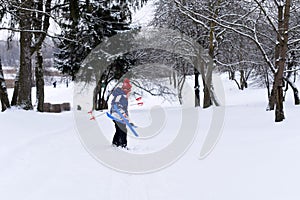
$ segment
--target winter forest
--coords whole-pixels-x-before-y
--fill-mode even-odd
[[[299,121],[300,107],[299,89],[300,85],[300,0],[91,0],[0,0],[0,199],[57,200],[107,199],[116,200],[181,200],[185,199],[282,200],[299,199],[300,162],[298,158],[300,153]],[[117,133],[125,134],[126,145],[115,147],[113,142]],[[119,101],[126,105],[122,113],[112,104]]]
[[[220,73],[228,73],[228,77],[237,84],[238,89],[244,90],[248,85],[249,80],[255,81],[257,85],[266,88],[269,98],[269,109],[276,112],[276,122],[281,121],[285,118],[283,107],[285,92],[290,88],[294,92],[295,105],[299,104],[298,90],[295,84],[299,63],[298,57],[299,41],[299,8],[298,1],[188,1],[162,1],[157,2],[155,16],[152,22],[152,26],[163,27],[177,30],[193,38],[207,50],[214,63],[214,70]],[[111,37],[119,31],[125,31],[131,28],[130,26],[132,11],[141,8],[146,1],[106,1],[102,2],[92,1],[50,1],[1,1],[1,15],[2,22],[1,29],[10,31],[6,42],[11,43],[15,35],[19,33],[19,45],[20,51],[18,76],[15,81],[14,95],[11,103],[6,94],[5,80],[1,78],[1,102],[3,111],[11,106],[18,106],[24,109],[33,109],[31,95],[31,90],[33,83],[33,70],[35,77],[37,92],[38,111],[43,112],[43,91],[44,84],[43,75],[44,67],[41,49],[46,38],[51,38],[57,50],[53,55],[54,64],[62,73],[70,75],[74,79],[81,63],[91,50],[102,42],[105,37]],[[202,74],[203,81],[208,84],[204,86],[205,96],[204,107],[212,106],[211,93],[209,74]],[[57,23],[61,29],[60,33],[50,34],[48,30],[50,25],[50,21]],[[119,68],[123,67],[126,62],[123,58],[123,63],[119,63]],[[195,70],[194,75],[199,76],[199,71]]]
[[[272,1],[200,1],[160,0],[155,3],[155,13],[150,26],[172,29],[191,37],[205,49],[213,61],[213,70],[198,70],[197,66],[188,65],[195,77],[195,96],[200,97],[198,77],[204,82],[203,95],[203,108],[213,105],[213,92],[210,79],[212,71],[222,74],[227,74],[228,78],[236,83],[236,87],[241,90],[246,90],[250,82],[258,87],[266,88],[268,99],[267,110],[275,110],[275,121],[279,122],[285,119],[283,106],[287,90],[293,91],[295,105],[299,104],[298,88],[295,84],[299,68],[299,38],[300,2],[291,0],[281,1],[276,0]],[[30,0],[22,1],[5,1],[1,2],[1,31],[7,30],[7,51],[18,39],[19,57],[13,59],[18,60],[18,74],[15,79],[13,99],[8,99],[3,75],[1,73],[1,99],[2,111],[13,106],[17,106],[22,109],[29,110],[33,109],[33,101],[37,101],[37,111],[43,112],[44,96],[44,64],[45,57],[41,50],[46,41],[55,49],[52,54],[53,66],[63,74],[69,76],[74,80],[82,62],[90,52],[106,38],[114,35],[121,31],[141,28],[130,26],[133,13],[145,4],[147,0],[127,1],[57,1],[53,0],[41,1]],[[113,79],[117,79],[129,69],[134,60],[123,56],[118,58],[114,65]],[[102,94],[99,94],[97,109],[105,109],[105,99]],[[51,22],[59,26],[60,31],[56,33],[49,30]],[[37,88],[36,100],[30,99],[33,85]],[[1,60],[8,59],[4,47],[1,48]],[[199,102],[195,102],[195,106],[199,106]],[[104,81],[109,81],[107,76]]]

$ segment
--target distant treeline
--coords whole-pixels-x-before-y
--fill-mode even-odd
[[[2,62],[2,66],[18,67],[19,66],[20,54],[19,45],[19,41],[15,40],[9,42],[2,40],[0,40],[0,57]],[[44,60],[44,66],[45,68],[52,67],[53,65],[53,54],[55,50],[53,42],[49,39],[47,40],[46,38],[45,44],[44,44],[42,49]],[[35,56],[33,56],[33,62],[34,64],[34,60]]]

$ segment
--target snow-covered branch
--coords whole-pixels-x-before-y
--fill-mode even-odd
[[[288,45],[292,45],[295,44],[300,43],[300,38],[292,40],[291,39],[288,43]]]
[[[190,13],[194,14],[196,14],[192,12],[191,13],[189,9],[185,8],[185,6],[184,6],[177,0],[173,1],[175,2],[175,4],[179,5],[178,7],[180,12],[185,15],[187,16],[195,22],[199,24],[205,28],[207,30],[209,30],[209,27],[204,23],[203,22],[203,21],[197,19],[190,14]],[[183,9],[185,10],[182,10]]]
[[[266,10],[263,6],[258,0],[254,0],[259,7],[260,9],[263,13],[267,19],[269,23],[272,27],[274,32],[276,32],[278,35],[279,33],[273,21],[273,19],[272,21]],[[275,1],[276,3],[276,0]]]
[[[275,68],[271,60],[269,59],[267,54],[261,43],[258,38],[255,30],[255,26],[254,25],[254,29],[252,29],[245,25],[237,23],[239,21],[235,20],[234,22],[224,21],[226,20],[221,20],[208,16],[203,15],[199,13],[197,13],[187,8],[181,4],[178,0],[174,0],[179,7],[182,14],[184,14],[192,20],[197,23],[199,23],[203,24],[203,22],[202,21],[197,19],[189,14],[190,13],[191,13],[196,16],[203,18],[203,19],[208,21],[212,21],[221,27],[234,32],[249,39],[253,41],[261,52],[265,61],[268,65],[273,73],[274,71],[275,73]],[[246,32],[248,31],[254,35],[252,36],[250,35]],[[182,8],[183,9],[185,10],[183,12]],[[241,30],[237,29],[240,28]]]
[[[217,64],[222,66],[231,67],[244,64],[250,64],[257,65],[261,65],[264,63],[259,62],[255,62],[250,60],[249,62],[249,60],[245,60],[233,63],[224,63],[218,60],[216,60],[216,62]]]
[[[42,33],[47,35],[48,37],[56,39],[61,39],[66,40],[72,42],[78,42],[78,40],[73,40],[65,37],[54,35],[52,35],[47,32],[43,30],[24,30],[16,28],[6,27],[0,27],[0,30],[7,30],[15,32],[23,32],[38,33]]]
[[[289,69],[284,71],[285,73],[289,72],[293,72],[300,71],[300,66],[298,67],[297,67],[294,69]]]

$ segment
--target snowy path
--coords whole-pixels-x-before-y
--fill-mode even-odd
[[[276,125],[273,121],[273,112],[266,112],[264,99],[265,91],[250,89],[244,93],[230,88],[226,88],[228,96],[223,134],[215,148],[209,156],[203,160],[199,159],[200,151],[210,122],[211,114],[209,109],[200,111],[200,124],[199,135],[185,155],[172,165],[162,170],[149,174],[135,175],[117,172],[103,165],[94,159],[83,146],[75,130],[73,112],[67,112],[60,114],[44,114],[28,111],[13,110],[0,114],[0,124],[2,128],[0,134],[0,199],[11,200],[96,200],[100,199],[111,200],[163,200],[167,199],[176,200],[188,199],[193,200],[203,199],[216,200],[225,199],[242,200],[264,200],[268,199],[277,200],[298,200],[300,196],[299,185],[300,181],[300,163],[299,159],[300,151],[300,137],[298,129],[300,110],[291,103],[293,99],[288,99],[285,108],[287,119],[282,123]],[[166,134],[144,146],[130,138],[129,144],[134,145],[139,153],[147,152],[161,148],[172,137]],[[101,125],[107,130],[106,135],[108,140],[112,138],[113,124],[108,120],[102,118]],[[170,134],[173,127],[167,123],[164,127]],[[147,124],[149,120],[141,121],[138,113],[133,113],[141,123]]]

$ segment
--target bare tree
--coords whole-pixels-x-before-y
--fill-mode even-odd
[[[275,1],[278,11],[278,16],[277,41],[275,49],[275,74],[274,81],[269,104],[270,110],[274,109],[275,104],[275,121],[278,122],[283,121],[285,117],[283,109],[283,104],[284,98],[283,99],[284,76],[284,72],[286,68],[286,59],[288,48],[288,35],[290,15],[291,0],[286,0],[285,3],[282,1]]]
[[[220,43],[226,34],[225,29],[216,23],[216,19],[223,15],[224,11],[223,11],[229,4],[225,1],[221,0],[205,1],[194,1],[176,0],[170,1],[165,0],[156,2],[158,4],[155,17],[152,24],[159,27],[163,27],[178,30],[183,33],[197,41],[199,45],[206,49],[208,54],[212,58],[211,62],[206,59],[198,58],[195,62],[195,73],[195,95],[199,100],[199,91],[198,76],[201,75],[203,86],[203,107],[206,108],[213,104],[213,96],[212,74],[216,67],[219,51]],[[199,19],[196,12],[202,13],[206,18]]]
[[[243,1],[239,3],[245,8],[243,9],[236,9],[229,10],[223,15],[216,18],[212,15],[207,15],[204,13],[198,11],[178,0],[175,0],[181,13],[198,24],[204,24],[205,21],[213,21],[218,26],[222,27],[227,31],[231,31],[252,41],[260,52],[261,57],[272,72],[274,77],[274,81],[269,103],[270,109],[275,109],[275,121],[278,122],[284,120],[283,101],[283,89],[284,83],[287,79],[286,73],[287,65],[286,59],[289,52],[288,45],[292,43],[299,43],[299,39],[294,39],[291,41],[288,34],[293,30],[299,30],[299,25],[289,26],[291,13],[295,14],[299,5],[295,2],[293,5],[292,0],[278,1],[276,0],[272,1],[256,0],[251,2],[249,1]],[[294,87],[294,98],[298,98],[297,90]],[[227,1],[233,5],[237,5],[237,1]],[[273,14],[276,9],[277,14]],[[289,84],[293,87],[296,85]],[[291,10],[292,4],[294,8]],[[237,40],[240,38],[234,38]]]

